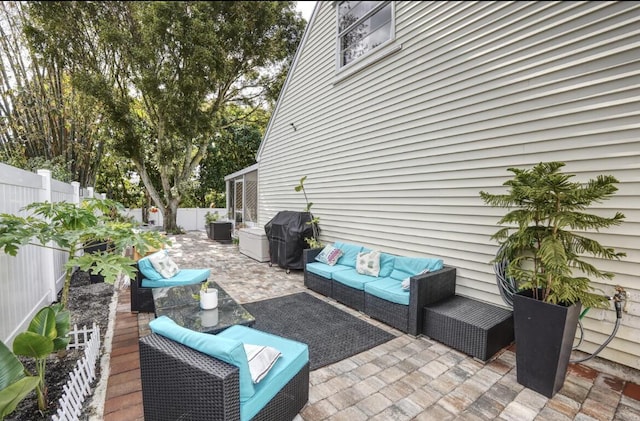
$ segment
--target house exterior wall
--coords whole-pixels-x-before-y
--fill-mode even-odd
[[[340,72],[336,70],[336,14],[334,2],[318,3],[259,151],[259,225],[265,225],[279,210],[302,210],[305,206],[304,195],[293,190],[302,176],[307,176],[305,187],[314,215],[320,218],[321,238],[326,244],[340,239],[397,254],[442,257],[446,264],[458,267],[456,293],[502,305],[491,262],[498,247],[490,238],[503,211],[483,204],[478,191],[502,192],[510,167],[526,168],[542,161],[562,161],[579,182],[605,173],[620,180],[616,197],[596,206],[596,211],[608,216],[619,210],[627,216],[623,225],[592,234],[593,238],[628,255],[622,262],[597,262],[600,268],[615,272],[614,280],[595,284],[611,296],[615,285],[622,285],[631,295],[617,336],[599,356],[640,370],[640,30],[640,2],[395,2],[395,40],[373,56],[382,56],[379,60],[365,59],[365,66]],[[581,350],[592,353],[612,332],[616,312],[590,310],[584,321],[586,332]]]

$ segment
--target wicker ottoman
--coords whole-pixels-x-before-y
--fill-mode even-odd
[[[424,308],[424,318],[423,331],[424,335],[486,362],[490,358],[499,350],[512,343],[514,339],[513,320],[512,311],[487,303],[460,296],[453,296],[428,306]]]

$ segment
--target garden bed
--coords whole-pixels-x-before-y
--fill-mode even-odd
[[[86,326],[90,329],[94,322],[99,326],[101,338],[103,344],[109,321],[110,307],[113,298],[114,290],[113,285],[102,283],[91,284],[88,273],[76,272],[73,277],[69,292],[68,307],[71,313],[71,325],[75,324],[79,327]],[[46,379],[48,390],[49,411],[43,415],[38,409],[34,392],[27,396],[19,405],[5,420],[10,421],[43,420],[51,420],[58,407],[58,401],[64,392],[63,387],[69,381],[69,373],[75,368],[77,361],[85,354],[81,348],[67,351],[66,355],[62,357],[55,355],[50,356],[47,362]],[[91,393],[84,399],[83,409],[80,419],[87,420],[92,415],[90,405],[97,382],[100,378],[100,367],[99,362],[96,366],[96,378],[91,384]],[[28,371],[34,372],[34,364],[30,359],[21,359]]]

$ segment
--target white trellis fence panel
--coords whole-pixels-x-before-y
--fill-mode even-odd
[[[69,381],[63,387],[64,392],[62,396],[59,400],[59,406],[56,414],[52,416],[52,421],[73,421],[78,420],[81,413],[84,400],[91,390],[90,384],[96,377],[96,364],[99,354],[101,344],[99,326],[94,323],[92,329],[87,329],[86,326],[79,330],[75,324],[73,331],[70,332],[71,340],[67,348],[68,349],[84,348],[84,356],[77,362],[76,366],[69,376]]]

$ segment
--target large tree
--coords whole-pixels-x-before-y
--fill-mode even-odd
[[[101,112],[94,99],[72,88],[68,74],[58,60],[42,58],[27,49],[22,29],[29,17],[25,12],[25,2],[1,2],[0,8],[0,161],[25,169],[49,168],[53,170],[56,178],[65,181],[78,181],[84,186],[93,185],[104,148],[104,134],[101,130]]]
[[[225,109],[231,104],[241,105],[249,111],[266,106],[299,42],[305,22],[294,9],[294,2],[29,2],[32,26],[28,32],[33,50],[60,61],[71,74],[74,85],[98,100],[110,122],[116,151],[132,161],[152,199],[164,214],[164,229],[176,231],[176,215],[184,187],[207,152],[207,147],[226,126],[237,124],[224,116]],[[151,177],[153,170],[159,174],[161,189],[156,188]]]
[[[265,110],[258,110],[249,118],[238,121],[240,116],[246,113],[243,109],[236,107],[229,107],[225,113],[225,118],[236,122],[216,134],[214,141],[209,144],[207,155],[200,164],[199,181],[199,187],[196,193],[199,200],[207,206],[225,207],[224,197],[225,191],[225,176],[240,170],[256,163],[256,156],[269,116]]]

